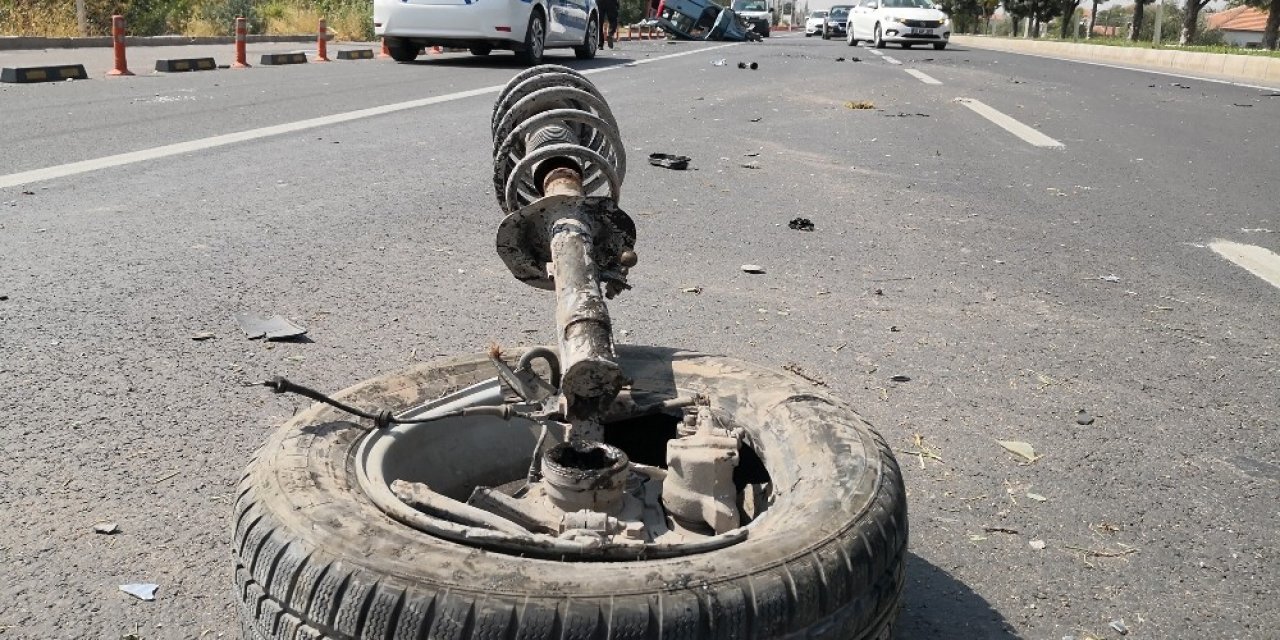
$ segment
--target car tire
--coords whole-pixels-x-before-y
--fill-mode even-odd
[[[852,47],[857,45],[858,41],[854,36],[854,32],[850,26],[847,31],[847,44]]]
[[[399,43],[388,43],[388,51],[393,60],[399,63],[406,63],[415,61],[419,55],[422,47],[405,42]]]
[[[574,47],[574,53],[578,59],[586,60],[590,60],[595,58],[599,49],[599,27],[598,18],[593,14],[589,19],[584,44]]]
[[[469,48],[469,52],[473,55],[482,57],[490,55],[492,51],[492,47],[488,46],[473,46]]]
[[[873,36],[874,48],[881,49],[885,48],[887,43],[883,39],[880,23],[877,23],[874,28]]]
[[[761,34],[763,38],[769,38],[771,34],[771,29],[767,26]]]
[[[523,50],[517,52],[516,56],[519,63],[528,66],[535,66],[541,64],[544,56],[546,33],[546,22],[540,8],[536,8],[531,14],[526,34]]]
[[[812,37],[813,34],[806,31],[805,36],[807,38]]]
[[[948,43],[942,42],[938,43],[933,43],[933,48],[940,51],[945,49]]]
[[[828,40],[830,39],[830,35],[828,29],[824,26],[822,33],[822,39],[824,40]]]
[[[488,551],[438,538],[401,523],[378,509],[359,487],[354,460],[366,428],[336,409],[317,404],[284,423],[258,452],[238,485],[234,516],[235,599],[244,640],[353,640],[357,638],[475,640],[481,638],[710,638],[714,637],[890,639],[903,587],[908,531],[906,499],[901,473],[886,442],[849,407],[796,376],[722,357],[659,348],[618,346],[619,361],[641,390],[670,394],[672,387],[696,389],[746,430],[754,445],[779,457],[773,481],[785,490],[772,520],[758,520],[749,538],[723,549],[672,558],[608,562],[569,562]],[[348,403],[399,410],[492,377],[495,372],[487,354],[432,362],[363,382],[338,395]]]

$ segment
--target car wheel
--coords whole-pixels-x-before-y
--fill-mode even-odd
[[[492,47],[488,46],[473,46],[468,49],[472,55],[479,56],[488,56],[492,51]]]
[[[766,27],[762,33],[762,37],[766,38],[770,37],[771,31],[770,27]]]
[[[822,33],[822,39],[827,40],[831,39],[830,38],[830,34],[828,29],[824,26]]]
[[[575,54],[578,59],[587,60],[595,58],[599,47],[599,28],[597,18],[593,15],[589,20],[587,26],[587,32],[583,45],[574,47]]]
[[[812,37],[813,34],[809,32],[806,31],[805,33],[805,37],[807,38]]]
[[[874,28],[873,37],[874,46],[879,49],[882,49],[886,47],[886,43],[883,39],[882,35],[881,26],[877,23]]]
[[[522,65],[534,66],[542,63],[544,51],[546,34],[545,20],[540,10],[536,9],[532,12],[526,32],[526,36],[523,50],[516,53],[517,59]]]
[[[721,420],[740,428],[777,495],[751,524],[751,534],[728,546],[667,557],[634,556],[607,562],[491,549],[495,532],[458,542],[420,528],[421,520],[440,521],[406,505],[405,513],[387,513],[370,496],[374,469],[381,483],[392,482],[387,467],[366,468],[368,438],[384,438],[396,448],[396,437],[367,432],[369,425],[335,409],[317,405],[285,422],[257,453],[236,490],[233,536],[235,599],[244,640],[381,638],[387,640],[505,638],[842,638],[889,639],[901,598],[908,536],[907,505],[901,473],[886,442],[853,410],[813,385],[785,373],[723,357],[649,347],[617,347],[619,361],[644,397],[665,397],[682,389],[697,389]],[[428,363],[361,383],[338,396],[351,404],[401,410],[494,378],[490,356],[480,354]],[[471,436],[444,435],[449,453],[481,468],[501,468],[534,448],[535,433],[502,421],[469,423]],[[432,458],[401,447],[396,454],[429,466]],[[488,482],[479,471],[465,480],[468,485]]]
[[[402,63],[412,62],[418,57],[421,47],[403,41],[395,43],[388,43],[388,52],[394,61]]]
[[[854,32],[852,28],[853,27],[849,27],[847,33],[847,42],[848,46],[857,46],[858,40],[854,36]]]
[[[938,43],[933,43],[933,48],[936,50],[943,50],[946,48],[947,44],[948,43],[942,42]]]

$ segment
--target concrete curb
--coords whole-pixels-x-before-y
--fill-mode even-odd
[[[15,36],[2,36],[0,40],[0,51],[9,50],[109,47],[113,45],[112,37],[60,38]],[[198,37],[176,36],[127,36],[126,46],[172,46],[234,44],[235,40],[234,36],[214,36]],[[318,35],[247,35],[247,43],[271,43],[275,42],[292,43],[315,42]],[[330,32],[325,39],[332,41],[334,36]]]
[[[1280,85],[1280,58],[1266,56],[1225,54],[1175,50],[1083,44],[1066,42],[1042,41],[979,36],[952,35],[951,42],[957,45],[1017,53],[1023,53],[1078,61],[1107,63],[1170,73],[1184,73],[1242,83]]]

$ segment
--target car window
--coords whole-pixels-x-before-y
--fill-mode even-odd
[[[842,7],[833,7],[828,15],[829,18],[834,18],[838,19],[847,17],[849,7]]]
[[[929,0],[883,0],[883,6],[889,8],[921,8],[930,9],[935,8],[933,3]]]
[[[810,14],[810,18],[824,18],[828,15],[826,11],[815,11]]]
[[[736,11],[744,11],[755,12],[768,11],[767,6],[764,0],[736,0],[733,4],[733,9]]]

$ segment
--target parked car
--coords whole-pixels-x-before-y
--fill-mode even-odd
[[[813,11],[808,15],[805,25],[805,37],[810,37],[821,32],[822,27],[828,12],[826,11]]]
[[[390,55],[398,62],[413,61],[423,48],[434,46],[468,48],[473,55],[484,56],[496,49],[513,50],[524,65],[540,65],[545,49],[572,48],[579,59],[594,58],[599,45],[599,17],[596,0],[401,0],[373,0],[374,34],[385,39]]]
[[[766,0],[733,0],[732,7],[739,17],[747,21],[757,33],[764,37],[769,37],[773,18],[773,11],[769,8]]]
[[[844,37],[846,33],[846,27],[847,21],[852,5],[835,5],[830,10],[823,23],[822,34],[823,39],[830,39],[833,37]]]
[[[882,48],[889,42],[899,43],[905,49],[917,44],[931,44],[937,50],[945,50],[951,34],[951,22],[949,16],[938,8],[929,0],[863,0],[850,12],[847,42],[852,47],[860,41],[872,42],[878,48]]]

